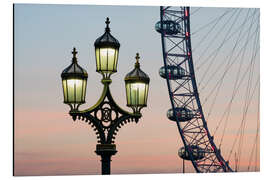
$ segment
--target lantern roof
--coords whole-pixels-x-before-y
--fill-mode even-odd
[[[88,76],[87,71],[82,68],[82,67],[78,65],[77,60],[76,54],[79,53],[75,50],[77,49],[74,47],[72,52],[73,56],[72,60],[72,64],[68,66],[68,67],[64,69],[61,75],[61,77],[66,79],[69,78],[87,78]]]
[[[96,40],[94,44],[95,47],[103,47],[110,46],[108,47],[112,46],[118,48],[120,47],[120,45],[119,41],[110,34],[110,30],[109,26],[110,22],[108,16],[105,23],[106,23],[105,33],[97,39]]]
[[[140,69],[140,65],[139,61],[140,57],[139,58],[139,53],[137,53],[135,59],[136,59],[135,68],[125,76],[125,81],[129,82],[127,81],[143,82],[148,84],[150,81],[150,80],[149,76]]]

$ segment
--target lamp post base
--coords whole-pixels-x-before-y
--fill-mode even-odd
[[[111,156],[116,154],[117,153],[116,149],[116,145],[114,144],[97,144],[96,147],[96,154],[101,156],[101,161],[102,165],[101,163],[102,169],[102,175],[106,175],[110,174],[110,168]]]

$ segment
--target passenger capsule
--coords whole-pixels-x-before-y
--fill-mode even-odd
[[[188,109],[184,107],[178,107],[174,109],[176,110],[176,115],[181,123],[182,122],[183,122],[191,120],[194,116],[194,115],[191,110]],[[175,121],[176,121],[176,117],[175,119],[173,112],[173,109],[169,109],[167,112],[167,116],[170,120]]]
[[[192,154],[193,160],[198,160],[203,159],[205,155],[205,151],[197,145],[191,145],[187,147],[191,149],[190,150]],[[185,160],[191,160],[191,156],[190,158],[188,151],[185,147],[181,147],[178,151],[178,153],[179,157]]]
[[[166,34],[171,35],[176,34],[180,32],[180,25],[174,21],[170,20],[167,20],[162,22],[162,28],[161,25],[161,21],[158,21],[155,25],[155,30],[160,33],[162,32],[162,29]]]
[[[185,70],[181,67],[170,65],[171,66],[167,66],[168,76],[168,78],[174,80],[178,79],[182,79],[185,75]],[[164,68],[164,66],[159,69],[159,74],[162,78],[166,78],[165,66]]]

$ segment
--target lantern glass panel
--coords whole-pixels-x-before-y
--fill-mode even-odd
[[[101,71],[106,73],[107,72],[116,72],[117,66],[118,54],[118,50],[113,48],[96,48],[96,55],[97,71]]]
[[[131,90],[130,86],[131,84],[130,83],[126,83],[126,94],[127,102],[127,106],[130,106],[131,104],[131,91],[129,90]]]
[[[63,90],[64,98],[64,102],[67,102],[67,81],[65,78],[63,81],[62,79]]]
[[[96,54],[96,70],[98,71],[102,70],[99,68],[101,68],[100,59],[100,48],[96,48],[95,51],[96,51],[95,56]]]
[[[82,94],[82,101],[85,102],[86,91],[86,87],[87,83],[86,79],[83,80]]]
[[[67,93],[68,91],[67,96],[69,104],[70,103],[80,103],[84,101],[83,98],[83,83],[84,85],[83,81],[85,80],[79,79],[68,79],[67,82]]]
[[[118,52],[119,54],[118,49],[115,49],[115,54],[114,65],[113,69],[114,67],[114,71],[117,71],[118,57]]]
[[[148,93],[149,88],[149,84],[145,84],[146,88],[145,86],[145,93],[144,97],[145,95],[145,100],[144,101],[145,105],[147,105]]]
[[[131,93],[130,91],[131,97],[131,104],[135,106],[144,106],[145,104],[146,84],[144,83],[132,83],[130,87],[131,91],[130,89]]]

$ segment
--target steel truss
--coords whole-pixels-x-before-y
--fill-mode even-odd
[[[222,156],[220,151],[215,145],[213,136],[209,132],[201,104],[197,87],[192,57],[192,55],[190,25],[190,7],[182,7],[160,6],[160,17],[161,27],[163,27],[163,23],[166,22],[172,21],[180,25],[177,33],[167,35],[165,30],[161,30],[161,35],[163,58],[169,94],[174,117],[176,117],[176,123],[182,140],[191,161],[196,171],[201,173],[208,172],[231,172],[233,171]],[[180,119],[176,109],[181,107],[185,107],[192,111],[194,116],[190,121],[180,122]],[[168,66],[176,66],[184,69],[186,74],[183,78],[177,79],[171,78],[171,75],[168,70]],[[193,145],[201,148],[204,153],[204,157],[196,160],[191,153]]]

